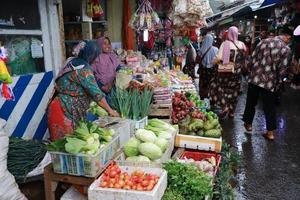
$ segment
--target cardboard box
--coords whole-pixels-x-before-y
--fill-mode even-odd
[[[222,144],[222,137],[218,138],[214,138],[195,136],[178,134],[176,136],[175,143],[175,147],[180,147],[192,149],[203,150],[208,151],[221,152]]]

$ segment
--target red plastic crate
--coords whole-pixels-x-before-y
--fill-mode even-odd
[[[196,161],[202,161],[200,160],[211,158],[212,156],[216,158],[216,165],[214,173],[214,176],[216,176],[218,170],[221,162],[221,155],[217,153],[212,153],[200,151],[184,151],[180,157],[180,159],[185,159],[183,158],[192,159]]]

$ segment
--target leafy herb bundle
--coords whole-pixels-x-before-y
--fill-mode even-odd
[[[124,90],[117,88],[116,90],[111,93],[110,98],[112,106],[115,109],[120,113],[122,118],[132,119],[135,120],[139,120],[147,116],[149,112],[151,102],[153,94],[152,90],[145,89],[141,91],[137,90],[139,89]]]
[[[170,188],[171,189],[178,192],[179,193],[181,193],[183,197],[187,200],[204,199],[206,195],[212,196],[213,187],[211,181],[211,177],[210,177],[203,172],[199,171],[196,167],[188,164],[185,164],[179,163],[175,161],[170,161],[164,165],[164,169],[167,170],[168,174],[168,184]]]

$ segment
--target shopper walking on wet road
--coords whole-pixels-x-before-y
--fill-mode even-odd
[[[251,132],[253,119],[255,115],[255,107],[257,104],[259,97],[261,98],[266,121],[267,131],[263,136],[269,140],[274,140],[274,132],[276,129],[276,101],[277,93],[282,83],[282,78],[286,75],[291,51],[288,45],[289,42],[293,33],[293,32],[285,26],[279,36],[262,40],[255,49],[252,55],[251,65],[251,69],[249,77],[249,81],[246,105],[243,118],[245,129],[246,127],[247,132]]]

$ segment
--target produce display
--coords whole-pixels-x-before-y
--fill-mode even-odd
[[[213,186],[211,183],[212,178],[205,173],[199,170],[195,165],[185,164],[174,161],[170,161],[164,165],[164,169],[168,172],[168,183],[169,189],[175,191],[183,196],[187,200],[204,199],[206,195],[211,196],[213,190]]]
[[[217,138],[221,137],[222,132],[222,128],[219,122],[218,117],[211,112],[207,112],[209,113],[202,113],[200,119],[193,117],[193,116],[197,115],[198,118],[198,114],[191,113],[193,114],[189,115],[182,120],[178,123],[180,132],[180,134],[190,135],[206,137]]]
[[[181,163],[187,164],[191,164],[197,167],[200,171],[204,172],[208,175],[212,177],[215,175],[215,169],[217,166],[217,162],[215,157],[213,156],[211,156],[211,157],[207,159],[203,159],[199,161],[196,161],[193,159],[192,158],[188,159],[186,157],[183,159],[178,159],[177,161]]]
[[[129,90],[125,90],[118,88],[117,89],[112,91],[110,98],[110,99],[112,103],[112,107],[118,111],[121,115],[122,118],[137,120],[138,120],[142,119],[148,115],[153,94],[153,91],[148,89],[144,87],[143,90],[135,88]]]
[[[147,191],[152,191],[155,186],[157,183],[160,177],[154,174],[149,173],[145,173],[145,172],[141,170],[137,170],[130,174],[126,172],[122,172],[121,168],[117,165],[114,163],[108,167],[105,171],[103,177],[102,175],[101,181],[99,187],[106,188],[111,188],[128,190]]]
[[[172,122],[179,125],[179,130],[180,134],[209,137],[215,138],[219,138],[222,132],[222,128],[219,122],[218,116],[211,111],[207,112],[205,111],[201,112],[196,106],[195,104],[199,103],[191,93],[187,93],[191,101],[188,100],[187,96],[183,93],[175,92],[172,101],[173,103]]]
[[[195,106],[193,102],[190,102],[184,94],[179,92],[175,92],[173,97],[172,100],[173,111],[172,114],[172,120],[173,124],[177,124],[179,121],[184,119],[190,113],[191,109]]]
[[[170,139],[174,136],[172,135],[176,129],[169,124],[158,119],[150,119],[145,129],[138,129],[135,134],[135,137],[131,138],[124,146],[124,152],[126,156],[126,161],[133,161],[142,162],[140,161],[147,162],[154,161],[161,158],[164,152],[166,151],[170,144]]]
[[[101,128],[94,124],[90,122],[80,122],[78,127],[74,131],[73,135],[69,135],[64,138],[60,140],[55,141],[47,145],[47,150],[55,152],[64,152],[74,154],[81,154],[94,155],[109,142],[112,140],[114,134],[114,130],[110,129],[105,129]]]
[[[193,102],[195,106],[201,110],[202,111],[207,111],[205,110],[210,108],[209,101],[208,102],[204,100],[201,100],[198,94],[191,92],[186,92],[185,95],[189,101]]]

